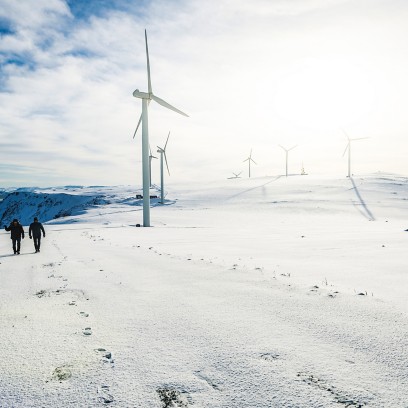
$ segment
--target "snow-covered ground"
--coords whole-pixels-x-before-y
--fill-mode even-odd
[[[408,299],[407,242],[408,178],[380,173],[363,177],[337,179],[302,176],[225,180],[204,185],[171,185],[163,207],[153,199],[152,228],[136,228],[135,223],[142,223],[142,206],[134,197],[136,190],[128,187],[71,187],[47,189],[22,189],[0,202],[0,217],[4,215],[6,201],[13,198],[14,212],[3,217],[3,223],[17,216],[27,224],[35,213],[44,221],[47,234],[40,253],[36,254],[27,233],[20,256],[12,255],[9,233],[0,232],[0,342],[3,355],[0,361],[0,407],[25,407],[238,407],[408,407]],[[70,209],[68,218],[54,210]]]

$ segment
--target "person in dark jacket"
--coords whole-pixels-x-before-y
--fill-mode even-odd
[[[35,253],[40,252],[41,236],[41,231],[43,235],[44,238],[45,236],[45,231],[42,224],[39,222],[37,217],[34,217],[34,222],[30,224],[29,231],[29,238],[32,239],[32,237],[34,241]]]
[[[14,219],[12,223],[11,223],[9,227],[5,226],[5,230],[7,231],[11,231],[11,235],[12,243],[14,254],[20,254],[20,247],[21,239],[24,239],[24,231],[22,226],[18,221],[17,219]]]

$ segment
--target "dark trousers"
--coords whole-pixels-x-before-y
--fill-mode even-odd
[[[41,235],[37,236],[33,236],[33,239],[36,252],[38,250],[40,250],[41,239]]]
[[[13,253],[20,252],[20,247],[21,239],[12,239],[13,250],[15,252]]]

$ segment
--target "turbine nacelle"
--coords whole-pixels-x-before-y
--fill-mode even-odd
[[[133,93],[133,96],[141,99],[145,99],[150,100],[152,99],[152,95],[148,93],[139,91],[137,88]]]
[[[288,149],[284,147],[281,145],[278,146],[280,147],[286,152],[288,152],[292,150],[296,147],[298,146],[296,145]]]

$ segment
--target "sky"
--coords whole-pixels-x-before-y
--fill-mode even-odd
[[[132,96],[133,90],[147,91],[146,59],[144,33],[147,29],[153,93],[188,114],[188,119],[153,102],[149,105],[149,134],[152,153],[158,157],[157,146],[163,146],[170,131],[167,155],[170,172],[169,182],[225,179],[236,173],[248,178],[247,158],[252,148],[252,178],[285,174],[285,148],[296,146],[289,154],[289,174],[300,174],[302,167],[309,174],[329,174],[340,177],[347,176],[347,137],[365,139],[352,141],[352,174],[360,175],[381,171],[408,175],[408,114],[408,47],[408,3],[404,0],[196,0],[68,0],[0,0],[0,187],[23,186],[141,184],[141,131],[132,139],[141,111],[141,100]],[[153,160],[153,182],[159,184],[159,160]]]

